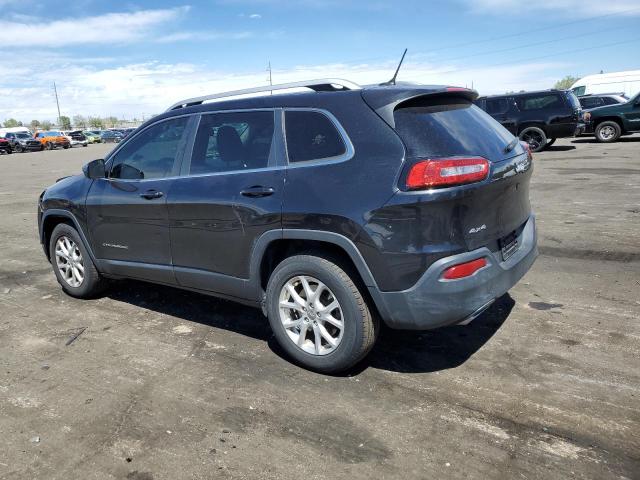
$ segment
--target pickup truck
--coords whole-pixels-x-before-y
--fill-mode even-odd
[[[46,131],[42,132],[38,132],[33,136],[36,140],[40,141],[44,149],[50,150],[59,147],[66,149],[70,148],[70,143],[68,139],[60,132],[56,131]]]

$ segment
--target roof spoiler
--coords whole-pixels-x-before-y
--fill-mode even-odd
[[[474,90],[460,87],[442,86],[416,86],[412,88],[403,89],[367,88],[362,91],[363,100],[384,120],[393,128],[395,128],[395,123],[393,114],[396,108],[401,104],[423,96],[442,95],[448,95],[465,98],[467,100],[473,102],[478,98],[478,92]]]

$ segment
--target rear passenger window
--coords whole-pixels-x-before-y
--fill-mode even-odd
[[[110,178],[129,179],[146,179],[163,178],[172,175],[174,166],[178,153],[179,146],[188,120],[185,116],[160,122],[146,129],[123,145],[113,158],[110,174]]]
[[[509,109],[509,104],[507,98],[499,98],[495,99],[486,99],[486,112],[491,115],[502,114],[506,113]]]
[[[516,103],[520,111],[540,110],[545,109],[562,107],[563,104],[559,95],[555,94],[543,94],[541,95],[516,97]]]
[[[288,158],[291,163],[325,159],[341,156],[346,153],[346,146],[334,123],[325,115],[319,112],[309,111],[285,111],[285,126]]]
[[[196,137],[190,167],[189,174],[202,174],[264,168],[268,166],[273,141],[274,127],[274,111],[253,111],[249,112],[221,113],[202,115]]]

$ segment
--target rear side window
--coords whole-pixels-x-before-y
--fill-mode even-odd
[[[285,111],[285,126],[288,158],[290,163],[327,159],[338,157],[346,153],[346,147],[342,137],[333,123],[327,116],[319,112],[311,111]]]
[[[113,158],[110,174],[110,178],[129,179],[147,179],[162,178],[172,175],[181,142],[188,119],[184,116],[160,122],[146,129],[123,145]]]
[[[190,167],[189,174],[204,174],[264,168],[268,166],[269,159],[273,141],[274,127],[274,111],[249,111],[245,112],[208,114],[201,117],[195,141]]]
[[[590,108],[594,108],[602,105],[602,99],[598,97],[586,97],[579,100],[583,108],[587,109]]]
[[[504,148],[513,140],[513,136],[493,118],[469,101],[449,96],[432,96],[403,103],[394,113],[395,129],[406,145],[410,158],[433,158],[455,156],[482,156],[490,160],[497,161],[505,157]]]
[[[541,95],[523,96],[516,97],[516,103],[520,111],[542,110],[545,109],[558,108],[563,106],[563,102],[558,94],[539,94]]]
[[[506,113],[509,109],[509,101],[505,98],[497,98],[493,99],[486,99],[486,112],[491,115],[502,114]]]

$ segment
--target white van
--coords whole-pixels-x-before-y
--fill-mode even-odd
[[[623,93],[630,98],[634,97],[640,90],[640,70],[627,71],[601,74],[589,75],[582,78],[576,82],[571,86],[571,90],[578,96],[592,94],[615,93]]]

